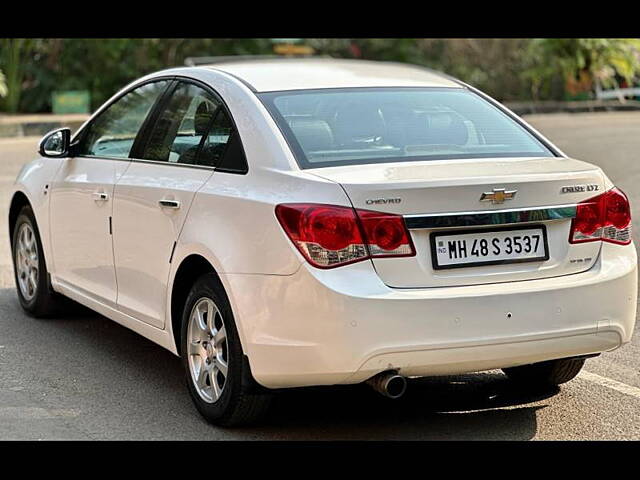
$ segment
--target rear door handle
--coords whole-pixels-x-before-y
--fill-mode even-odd
[[[108,200],[108,194],[104,192],[93,192],[92,196],[93,194],[94,201],[98,202],[100,201],[104,201]]]
[[[180,202],[175,200],[171,200],[163,199],[158,202],[161,207],[165,208],[169,208],[176,209],[180,208]]]

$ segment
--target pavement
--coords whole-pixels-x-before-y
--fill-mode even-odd
[[[579,377],[557,389],[533,392],[516,387],[499,371],[411,380],[406,396],[398,401],[388,401],[364,385],[297,389],[280,393],[266,419],[255,426],[236,429],[221,429],[206,424],[193,407],[186,390],[178,358],[135,333],[99,315],[83,309],[60,319],[36,320],[22,313],[13,287],[6,224],[8,189],[21,166],[34,156],[38,138],[0,139],[0,439],[31,440],[44,439],[159,440],[163,439],[220,440],[413,440],[489,439],[494,440],[585,440],[640,439],[640,335],[637,328],[631,343],[615,351],[587,361]],[[640,211],[640,162],[636,159],[640,146],[640,112],[532,115],[525,118],[568,154],[602,166],[613,181],[629,195],[636,219]],[[633,236],[637,245],[639,240],[637,228]]]
[[[17,175],[24,164],[37,157],[38,143],[41,137],[20,137],[16,138],[0,138],[0,287],[13,286],[13,275],[9,236],[7,221],[11,194],[11,187]]]

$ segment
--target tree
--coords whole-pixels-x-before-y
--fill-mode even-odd
[[[1,70],[0,71],[0,97],[5,97],[7,93],[7,85],[6,87],[5,77]]]
[[[640,39],[478,39],[344,38],[320,39],[308,38],[301,42],[314,48],[317,56],[327,55],[335,57],[406,62],[421,65],[445,72],[473,85],[502,101],[531,99],[562,99],[567,91],[591,91],[616,85],[623,80],[630,84],[640,71]],[[148,73],[170,67],[183,65],[186,57],[208,56],[273,54],[273,43],[269,38],[219,39],[124,38],[98,39],[69,38],[65,39],[0,39],[0,69],[4,72],[5,80],[0,82],[0,111],[43,112],[51,110],[51,94],[57,90],[86,90],[90,92],[91,107],[96,108],[126,84]]]
[[[460,38],[456,39],[423,39],[417,40],[420,51],[421,63],[451,75],[478,88],[501,101],[519,99],[528,97],[528,89],[526,84],[518,75],[525,65],[526,59],[525,53],[530,40],[514,38],[507,39],[483,38]]]
[[[531,42],[528,54],[532,64],[523,73],[523,77],[532,80],[532,93],[537,96],[543,84],[549,80],[554,73],[559,72],[567,84],[589,80],[592,85],[592,89],[619,87],[618,79],[622,78],[628,83],[632,83],[634,79],[640,72],[640,39],[598,39],[594,38],[580,39],[536,39]]]
[[[93,39],[72,38],[68,39],[33,39],[23,56],[22,89],[24,93],[19,100],[19,111],[30,112],[51,111],[51,92],[58,90],[89,90],[92,108],[96,108],[128,83],[148,73],[166,68],[184,65],[184,58],[191,56],[238,55],[272,53],[270,40],[266,39],[179,39],[127,38]]]
[[[24,72],[23,63],[24,57],[31,43],[31,39],[0,39],[0,65],[5,73],[6,90],[3,101],[5,110],[9,112],[17,112],[22,90],[22,84]]]

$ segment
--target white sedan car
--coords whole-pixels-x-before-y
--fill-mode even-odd
[[[402,64],[324,59],[228,61],[209,66],[165,70],[134,81],[111,98],[72,137],[68,128],[49,133],[40,144],[40,157],[25,166],[17,177],[9,217],[17,292],[23,308],[36,317],[58,312],[66,296],[133,330],[182,357],[188,388],[198,410],[208,421],[225,426],[249,422],[265,410],[274,390],[291,387],[368,382],[387,397],[399,397],[405,390],[407,377],[455,374],[501,368],[515,381],[534,386],[562,384],[578,374],[586,358],[620,347],[631,339],[636,314],[637,266],[628,199],[598,167],[569,157],[514,114],[473,87],[431,71]]]

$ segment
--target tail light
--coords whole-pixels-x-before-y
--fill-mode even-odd
[[[629,201],[625,194],[616,187],[602,194],[577,204],[576,216],[572,222],[569,240],[572,244],[596,241],[603,241],[625,245],[631,243],[631,214]]]
[[[355,210],[350,207],[316,204],[283,204],[276,207],[276,216],[286,233],[297,248],[312,265],[321,268],[331,268],[375,257],[398,257],[415,255],[415,251],[403,218],[397,215],[365,210]]]

